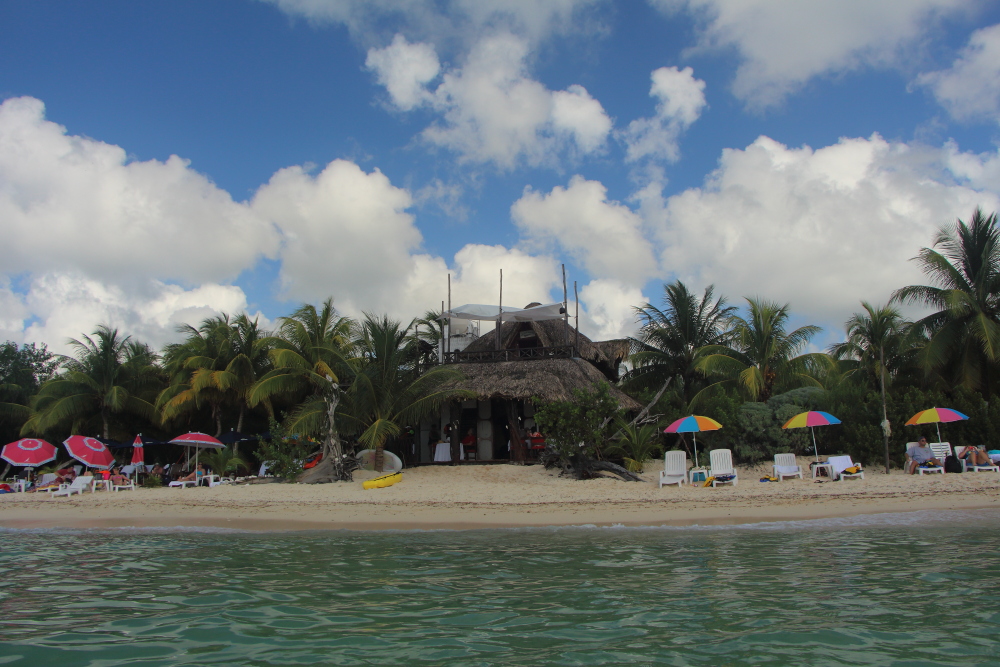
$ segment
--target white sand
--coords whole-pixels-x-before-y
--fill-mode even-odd
[[[642,483],[627,483],[616,478],[579,481],[562,477],[539,466],[499,465],[422,467],[404,471],[403,481],[387,489],[363,490],[361,482],[374,476],[373,472],[356,472],[354,482],[318,485],[280,484],[225,485],[213,488],[161,488],[50,499],[46,494],[0,494],[0,527],[209,526],[270,530],[341,529],[471,528],[558,525],[679,525],[790,520],[931,509],[1000,508],[1000,474],[986,473],[910,476],[896,470],[889,476],[869,467],[865,479],[817,483],[810,479],[761,484],[765,469],[739,469],[740,481],[736,487],[657,487],[658,470],[648,468]]]

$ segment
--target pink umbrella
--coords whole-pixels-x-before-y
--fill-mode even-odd
[[[89,467],[107,469],[116,464],[115,460],[109,449],[101,442],[94,438],[78,435],[74,435],[66,439],[63,443],[69,455]]]
[[[225,448],[225,444],[213,437],[204,433],[198,432],[189,432],[189,433],[179,436],[169,441],[170,443],[196,447],[196,467],[198,462],[198,455],[201,448],[210,448],[214,449]]]
[[[141,434],[137,435],[133,443],[133,452],[131,462],[134,465],[144,465],[144,447]]]
[[[5,445],[0,453],[0,458],[15,466],[30,467],[36,467],[52,461],[57,457],[57,450],[55,446],[41,439],[25,438]]]

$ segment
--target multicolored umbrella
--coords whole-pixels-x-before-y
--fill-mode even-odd
[[[66,439],[63,443],[69,455],[89,467],[101,469],[107,469],[115,465],[115,460],[107,446],[95,438],[78,435],[74,435]]]
[[[809,427],[811,432],[814,445],[814,455],[818,463],[818,449],[815,437],[814,427],[827,425],[842,424],[841,420],[826,412],[820,411],[810,411],[795,415],[782,426],[782,429]]]
[[[915,425],[932,423],[936,424],[938,436],[938,442],[941,442],[940,423],[945,423],[968,420],[968,416],[955,410],[946,408],[932,408],[919,412],[908,420],[904,425]]]
[[[189,433],[179,436],[169,441],[169,443],[182,445],[196,448],[196,468],[198,463],[198,456],[201,448],[211,448],[216,449],[225,448],[225,445],[217,439],[207,434],[199,432],[189,432]]]
[[[36,467],[52,461],[57,457],[57,448],[53,445],[44,440],[31,438],[24,438],[5,445],[0,453],[0,458],[15,466],[28,467]]]
[[[703,431],[712,431],[721,429],[723,426],[718,422],[713,419],[703,416],[691,415],[691,416],[679,419],[674,422],[663,431],[666,433],[692,433],[694,442],[693,449],[695,461],[695,467],[698,467],[696,433]]]

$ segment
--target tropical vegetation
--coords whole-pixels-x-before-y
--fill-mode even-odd
[[[791,306],[754,295],[733,303],[710,286],[698,292],[678,280],[663,286],[661,303],[635,306],[638,326],[619,387],[649,407],[639,420],[618,413],[598,386],[563,404],[538,405],[536,420],[546,433],[559,465],[572,466],[587,456],[585,471],[596,472],[591,462],[615,461],[633,471],[665,449],[691,446],[690,436],[663,435],[663,426],[681,416],[701,413],[725,424],[721,431],[698,434],[699,447],[728,446],[743,462],[764,461],[777,451],[811,452],[809,431],[780,428],[795,413],[816,408],[836,414],[844,424],[815,431],[822,453],[844,452],[868,464],[900,464],[906,441],[917,439],[918,429],[901,425],[917,410],[944,405],[968,414],[971,420],[945,429],[952,443],[982,443],[1000,440],[1000,262],[1000,229],[996,215],[976,210],[970,219],[946,226],[914,257],[926,276],[926,284],[902,286],[885,305],[864,302],[844,324],[843,339],[821,352],[816,346],[820,329],[797,319]],[[344,441],[380,452],[398,442],[402,432],[461,396],[436,358],[442,335],[440,313],[429,310],[408,323],[369,313],[355,319],[337,311],[331,298],[318,305],[302,304],[268,331],[247,314],[219,315],[180,327],[177,341],[158,351],[107,324],[68,342],[71,354],[54,355],[43,346],[0,344],[0,428],[8,439],[32,434],[59,443],[72,432],[126,440],[139,431],[155,438],[195,429],[221,437],[231,431],[263,435],[245,450],[227,449],[210,456],[220,468],[248,467],[265,454],[295,473],[304,455],[319,451],[341,461]],[[901,308],[923,306],[930,313],[910,321]],[[317,466],[315,478],[341,479],[327,467]]]

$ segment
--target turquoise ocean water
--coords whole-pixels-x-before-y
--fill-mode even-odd
[[[192,530],[34,531],[0,530],[0,665],[444,665],[964,665],[1000,664],[1000,514],[930,512],[807,522],[707,528],[578,528],[444,532],[371,532],[254,533]]]

